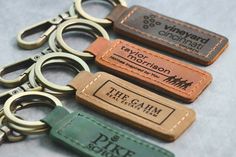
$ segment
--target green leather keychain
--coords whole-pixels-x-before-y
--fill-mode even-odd
[[[151,157],[170,157],[175,156],[167,151],[159,147],[150,144],[142,140],[141,140],[125,131],[113,126],[109,125],[100,119],[96,118],[92,116],[81,112],[69,114],[66,110],[58,106],[54,111],[43,120],[45,122],[51,126],[50,136],[55,140],[59,142],[72,148],[79,153],[85,156],[108,157],[142,157],[146,156]],[[60,118],[62,119],[58,122],[56,121]]]
[[[5,115],[9,122],[9,126],[14,129],[24,134],[28,134],[35,133],[40,130],[47,130],[50,125],[50,136],[54,141],[58,142],[67,147],[72,149],[79,154],[84,157],[142,157],[146,156],[151,157],[174,157],[174,154],[164,149],[149,143],[136,137],[128,132],[121,129],[112,125],[97,117],[82,112],[78,112],[70,113],[65,109],[62,106],[59,100],[55,97],[51,95],[45,93],[39,92],[26,92],[15,95],[9,99],[6,103],[4,107],[4,111]],[[15,109],[19,109],[18,104],[21,104],[22,102],[41,101],[43,100],[42,104],[43,103],[56,106],[53,111],[46,116],[43,120],[36,122],[29,122],[18,118],[12,113]]]

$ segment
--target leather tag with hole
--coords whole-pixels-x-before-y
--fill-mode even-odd
[[[97,63],[106,70],[116,75],[118,75],[154,89],[166,94],[172,97],[177,98],[184,102],[193,102],[202,92],[209,84],[213,80],[210,74],[193,66],[160,54],[130,43],[126,41],[122,40],[109,41],[103,38],[98,38],[95,42],[90,45],[87,51],[95,55]]]
[[[94,74],[89,73],[84,71],[79,74],[71,81],[70,86],[71,86],[77,89],[76,96],[77,101],[85,105],[110,117],[118,120],[131,126],[139,129],[147,133],[158,137],[167,141],[172,141],[179,137],[195,120],[195,112],[177,103],[155,94],[142,88],[107,73],[101,72]]]
[[[221,55],[224,50],[228,45],[228,39],[225,37],[220,35],[191,24],[178,20],[168,17],[150,10],[139,6],[128,8],[121,6],[117,6],[113,11],[107,18],[113,21],[114,25],[113,26],[114,31],[120,34],[130,37],[160,50],[163,50],[184,58],[191,61],[204,65],[210,65]]]

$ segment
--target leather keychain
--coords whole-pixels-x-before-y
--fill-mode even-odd
[[[43,67],[48,61],[57,60],[64,60],[70,62],[77,62],[76,57],[73,55],[65,53],[60,53],[56,54],[48,54],[39,59],[35,66],[35,72],[36,80],[44,87],[56,92],[66,93],[70,94],[76,92],[76,98],[80,103],[117,120],[139,129],[147,133],[155,136],[167,141],[173,141],[179,137],[195,120],[195,113],[194,111],[175,102],[162,97],[144,89],[126,81],[104,72],[99,72],[94,74],[90,73],[84,62],[80,61],[86,71],[80,72],[69,84],[69,86],[60,86],[49,81],[44,77],[42,71]]]
[[[65,109],[62,106],[61,102],[55,97],[49,94],[44,93],[40,92],[25,92],[12,96],[6,103],[4,107],[4,111],[5,115],[10,127],[16,131],[26,135],[43,133],[50,129],[50,138],[56,142],[61,144],[73,150],[79,154],[85,157],[109,157],[113,156],[126,157],[143,157],[147,155],[150,157],[174,157],[174,154],[166,150],[141,139],[135,136],[128,132],[108,123],[103,119],[81,112],[70,113]],[[20,119],[13,114],[11,110],[20,110],[26,107],[32,103],[34,104],[31,106],[47,105],[52,106],[56,106],[43,120],[39,121],[31,122]],[[19,106],[19,102],[23,103],[27,101],[27,105]]]
[[[139,41],[155,48],[161,50],[171,53],[193,62],[204,65],[210,65],[221,55],[224,50],[228,45],[228,39],[221,35],[212,32],[191,24],[178,20],[163,15],[143,7],[139,6],[134,6],[128,9],[124,0],[113,0],[112,1],[117,4],[110,14],[105,19],[101,19],[93,17],[88,14],[82,9],[82,3],[87,0],[75,0],[75,7],[78,13],[84,18],[103,25],[112,25],[114,32],[131,38]],[[110,0],[106,0],[109,2],[112,0]]]
[[[213,80],[210,74],[193,66],[174,59],[160,54],[123,40],[119,40],[109,41],[109,36],[104,34],[106,34],[104,29],[99,25],[93,22],[87,20],[79,19],[72,19],[74,20],[69,20],[63,23],[58,27],[57,34],[56,38],[58,46],[64,50],[62,51],[70,52],[78,56],[90,58],[95,58],[96,62],[100,66],[105,70],[114,74],[125,78],[141,84],[166,94],[167,95],[188,103],[193,102],[203,91],[210,83]],[[97,37],[97,40],[92,43],[85,52],[79,52],[73,49],[64,41],[63,34],[68,28],[76,26],[87,26],[98,31],[102,32],[106,38],[102,37]]]

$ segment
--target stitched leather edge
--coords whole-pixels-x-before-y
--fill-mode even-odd
[[[161,130],[169,132],[173,132],[174,130],[178,128],[178,125],[179,127],[181,123],[186,120],[186,119],[190,114],[191,113],[187,112],[186,113],[170,130],[168,130],[163,127],[159,125],[158,126]],[[83,95],[88,97],[94,100],[95,101],[99,102],[100,104],[100,101],[96,99],[92,96],[84,92],[90,87],[90,86],[98,80],[101,76],[101,74],[97,76],[94,80],[90,81],[90,83],[82,90],[81,94],[83,94]]]
[[[71,142],[84,148],[86,148],[86,146],[81,143],[77,140],[67,136],[68,135],[63,134],[63,130],[64,130],[71,125],[72,125],[72,122],[76,120],[79,117],[81,117],[87,120],[88,120],[94,124],[105,129],[117,134],[123,137],[128,140],[132,141],[137,144],[144,146],[151,149],[155,151],[157,151],[168,157],[172,157],[172,155],[170,153],[163,149],[156,146],[156,147],[153,146],[147,143],[145,143],[140,140],[135,139],[126,135],[111,128],[101,123],[90,117],[88,117],[79,113],[71,120],[67,123],[63,124],[65,125],[63,126],[56,131],[56,133],[71,141]]]
[[[133,30],[146,36],[151,38],[159,40],[165,42],[170,45],[172,45],[176,47],[186,51],[200,56],[205,58],[209,58],[210,55],[216,50],[219,45],[223,42],[224,38],[221,37],[216,35],[211,34],[207,32],[191,26],[181,22],[169,19],[156,13],[156,17],[157,16],[162,19],[172,22],[176,24],[181,25],[185,27],[189,28],[198,32],[211,36],[219,39],[219,42],[210,50],[209,51],[206,55],[203,55],[188,49],[181,46],[178,45],[180,44],[177,44],[170,42],[169,41],[158,37],[147,33],[130,26],[124,23],[131,17],[132,13],[133,14],[139,9],[143,9],[145,8],[141,8],[135,7],[127,16],[122,19],[120,24],[131,30]]]
[[[206,80],[207,76],[207,74],[203,72],[198,70],[199,69],[194,69],[188,66],[181,63],[175,62],[174,60],[170,60],[162,57],[159,55],[154,54],[147,51],[141,49],[132,45],[129,45],[129,44],[125,42],[126,45],[133,48],[146,53],[155,57],[160,58],[167,61],[178,65],[186,68],[196,72],[205,76],[197,83],[196,84],[190,92],[186,92],[182,91],[179,89],[175,87],[171,86],[167,84],[162,83],[161,81],[157,80],[151,78],[129,69],[125,67],[118,64],[113,63],[105,59],[105,56],[110,53],[111,53],[113,49],[117,47],[119,44],[123,43],[125,43],[121,41],[123,40],[116,40],[114,46],[112,48],[105,52],[101,58],[104,61],[115,66],[121,67],[120,68],[134,73],[138,75],[152,80],[153,81],[161,84],[168,87],[169,88],[176,90],[181,93],[185,94],[189,96],[191,96],[192,92],[193,94],[195,90],[200,87],[201,84]]]

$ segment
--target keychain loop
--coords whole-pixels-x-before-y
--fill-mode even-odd
[[[41,134],[47,131],[48,131],[49,128],[47,127],[39,128],[23,127],[18,125],[11,122],[8,122],[8,126],[11,128],[12,128],[21,134],[26,135],[32,135]]]
[[[14,131],[15,130],[13,130],[7,126],[8,123],[6,118],[5,115],[2,115],[0,118],[0,124],[1,130],[5,129],[3,128],[4,126],[6,131],[7,129],[8,134],[7,132],[6,140],[9,142],[18,142],[23,140],[27,137],[26,136],[19,133],[20,134],[15,134]],[[3,142],[2,140],[1,142]]]
[[[26,49],[35,49],[41,47],[48,39],[51,33],[57,29],[58,25],[59,25],[64,21],[74,18],[78,18],[77,14],[75,13],[74,6],[71,6],[68,12],[63,13],[52,19],[40,22],[31,26],[26,28],[18,33],[17,38],[17,42],[20,47]],[[44,31],[42,35],[37,39],[34,41],[28,41],[24,40],[24,38],[42,31]]]
[[[47,125],[44,123],[40,121],[29,121],[23,120],[19,118],[14,115],[13,111],[16,111],[19,104],[18,104],[21,99],[21,102],[28,100],[26,101],[33,101],[33,99],[39,101],[39,99],[41,99],[43,100],[42,104],[46,105],[55,106],[62,106],[62,105],[59,99],[56,98],[56,97],[46,93],[40,92],[30,91],[32,92],[25,92],[14,95],[6,101],[5,105],[4,106],[4,114],[9,122],[15,124],[13,125],[12,124],[13,129],[25,128],[27,131],[27,128],[30,128],[31,130],[35,129],[36,130],[47,130]],[[17,126],[21,126],[18,128],[19,127],[14,128],[14,125]],[[50,103],[45,103],[45,101],[51,102]],[[22,131],[24,131],[23,129]]]
[[[94,17],[85,12],[82,6],[82,3],[90,0],[76,0],[75,3],[75,8],[78,13],[84,18],[89,20],[95,22],[104,26],[108,26],[112,24],[112,21],[111,21],[107,19],[102,19]],[[125,0],[103,0],[101,1],[106,1],[113,5],[113,6],[120,5],[124,6],[126,7],[127,5]]]
[[[81,19],[73,19],[66,21],[59,26],[57,30],[56,39],[58,43],[59,46],[66,51],[80,57],[87,58],[92,58],[95,56],[89,53],[84,52],[80,52],[77,50],[75,50],[68,45],[64,40],[63,37],[63,33],[67,32],[66,29],[74,26],[81,26],[90,28],[92,30],[88,30],[84,29],[83,31],[88,33],[91,34],[97,34],[97,36],[100,36],[104,38],[109,40],[109,36],[105,29],[98,24],[95,23],[87,20]],[[93,33],[89,32],[92,31]]]
[[[3,110],[1,105],[3,105],[6,101],[9,98],[13,95],[14,95],[20,92],[31,91],[43,91],[50,94],[57,96],[62,96],[66,95],[65,93],[48,90],[41,86],[42,85],[38,83],[36,79],[34,69],[35,65],[32,65],[32,69],[28,75],[27,81],[26,82],[19,86],[2,93],[0,93],[0,118],[3,114]],[[58,66],[56,65],[66,67],[73,71],[76,74],[80,72],[80,69],[76,67],[78,66],[76,65],[74,65],[64,60],[53,60],[43,64],[43,67]]]
[[[56,31],[54,31],[50,36],[48,41],[49,47],[50,48],[47,48],[40,53],[34,56],[12,64],[2,67],[0,67],[0,85],[4,86],[5,87],[16,87],[21,85],[27,81],[28,77],[34,63],[41,57],[46,54],[51,53],[56,53],[64,51],[61,49],[56,41]],[[95,38],[96,38],[100,35],[91,28],[85,26],[79,25],[71,27],[70,27],[65,30],[64,31],[64,32],[73,31],[83,31],[89,34]],[[9,73],[14,72],[21,69],[23,69],[25,68],[26,70],[16,78],[12,79],[8,79],[4,78],[5,75]]]
[[[42,87],[40,83],[36,81],[38,80],[36,79],[35,75],[35,72],[36,71],[32,70],[29,75],[28,80],[31,86],[33,87],[32,90],[26,90],[29,91],[35,91],[34,89],[38,89],[37,91],[43,91],[47,93],[51,94],[55,96],[62,96],[66,95],[66,94],[62,92],[58,92],[45,89],[47,88]],[[43,68],[46,67],[46,68],[52,66],[61,66],[66,67],[71,69],[69,70],[73,70],[74,73],[79,73],[80,71],[76,66],[64,60],[52,60],[48,62],[47,61],[44,65],[43,63]],[[36,66],[33,66],[33,70],[35,67]]]
[[[92,36],[94,38],[98,38],[98,37],[103,35],[99,35],[102,33],[97,33],[96,30],[93,29],[88,27],[89,26],[77,25],[76,26],[72,26],[67,28],[68,29],[63,30],[63,34],[64,33],[75,31],[85,32]],[[63,49],[59,46],[57,41],[56,39],[57,31],[54,31],[50,36],[49,40],[48,44],[49,42],[49,47],[51,48],[53,52],[63,52]]]
[[[44,76],[42,72],[42,69],[43,65],[49,61],[57,59],[55,60],[58,60],[59,59],[67,61],[69,63],[76,65],[77,69],[80,67],[82,72],[84,70],[89,72],[90,70],[87,64],[83,60],[78,57],[75,56],[71,54],[65,53],[56,53],[54,54],[48,54],[39,59],[35,66],[35,74],[37,81],[38,81],[44,86],[49,89],[53,91],[60,92],[67,94],[70,94],[75,91],[74,90],[72,87],[68,86],[63,86],[55,84],[47,80]]]

